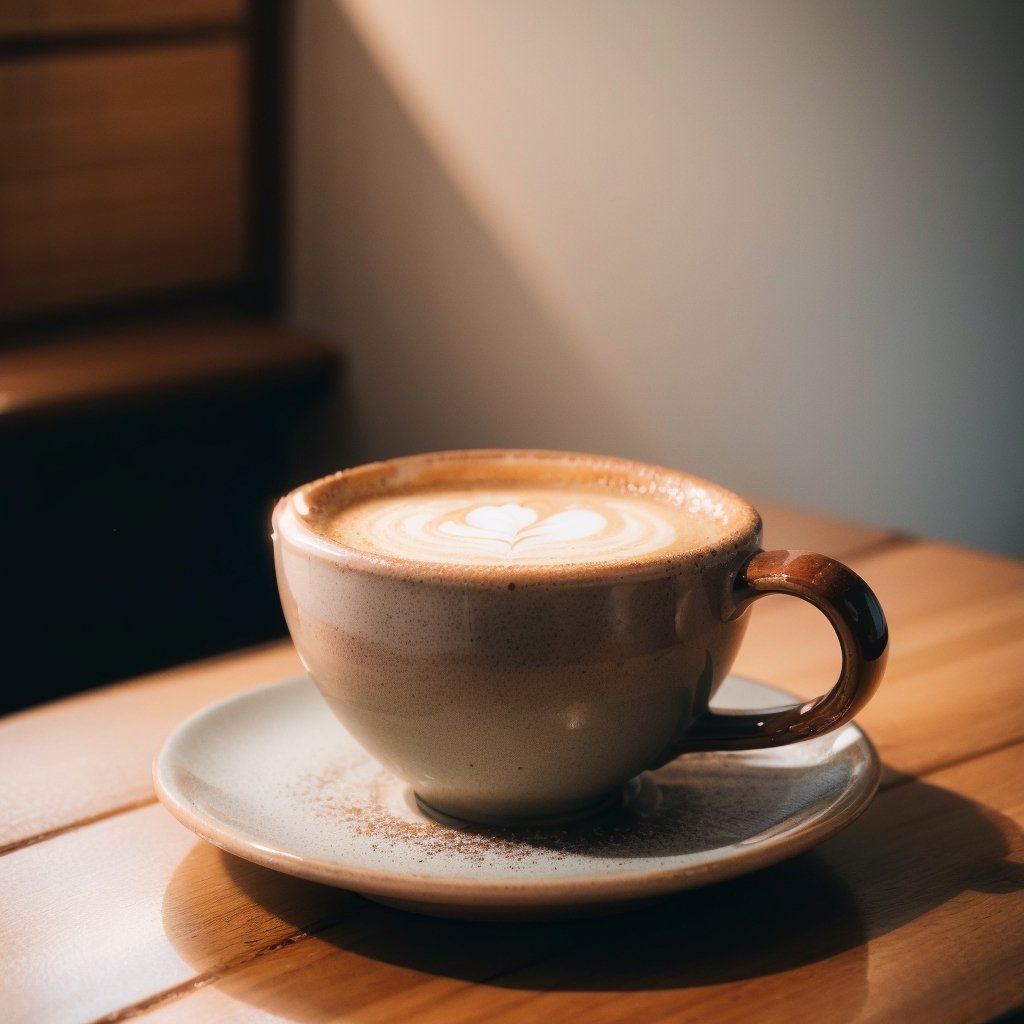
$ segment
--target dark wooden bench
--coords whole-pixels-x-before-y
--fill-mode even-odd
[[[5,609],[1,626],[6,661],[0,706],[10,710],[101,683],[284,635],[271,562],[269,517],[274,500],[297,481],[306,464],[302,451],[317,443],[315,413],[332,394],[340,366],[335,350],[299,333],[265,322],[234,317],[178,319],[68,333],[0,353],[0,562]]]

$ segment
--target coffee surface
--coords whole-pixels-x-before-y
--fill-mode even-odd
[[[659,497],[596,485],[506,484],[438,485],[364,497],[303,518],[308,526],[326,539],[369,554],[434,563],[475,566],[583,564],[638,559],[658,553],[689,549],[711,543],[721,527],[708,515],[695,514]]]

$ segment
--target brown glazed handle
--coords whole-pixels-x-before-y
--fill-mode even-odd
[[[723,615],[729,620],[739,617],[756,598],[775,593],[791,594],[810,602],[825,614],[837,632],[842,654],[842,667],[838,681],[828,693],[802,704],[756,713],[706,711],[697,718],[680,744],[684,751],[763,748],[808,739],[843,725],[862,709],[877,689],[887,657],[888,631],[884,615],[875,595],[859,576],[839,562],[822,555],[804,551],[758,551],[739,569]]]

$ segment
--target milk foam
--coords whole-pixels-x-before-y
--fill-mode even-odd
[[[652,498],[600,488],[518,487],[476,487],[440,487],[367,498],[338,510],[331,518],[314,526],[328,538],[372,554],[453,565],[530,565],[583,564],[646,556],[673,546],[680,540],[681,513]]]

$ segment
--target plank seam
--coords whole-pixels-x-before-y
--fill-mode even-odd
[[[140,1016],[167,1003],[189,995],[260,959],[281,949],[290,947],[316,935],[340,922],[345,915],[340,914],[312,923],[308,928],[279,939],[247,955],[227,962],[216,969],[203,972],[180,984],[156,993],[149,997],[94,1020],[89,1024],[114,1024]]]
[[[0,847],[0,857],[60,836],[76,830],[129,812],[147,807],[157,802],[156,797],[149,797],[102,812],[85,818],[79,819],[65,825],[30,836],[19,839]]]

